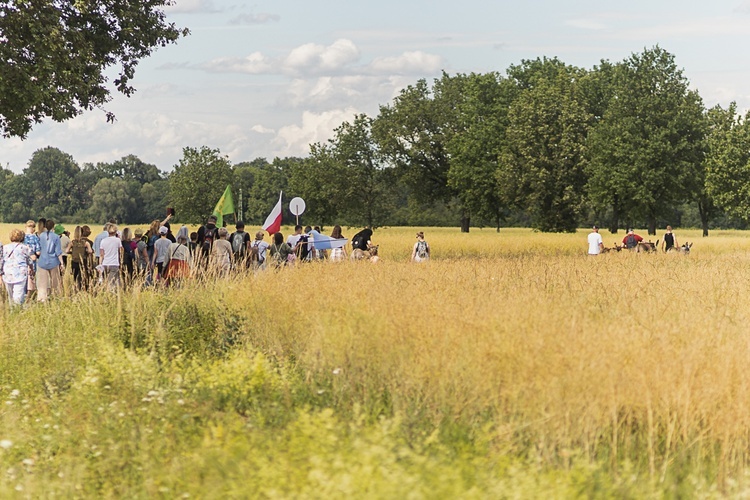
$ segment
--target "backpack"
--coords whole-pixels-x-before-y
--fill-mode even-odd
[[[136,255],[134,250],[130,242],[123,242],[122,244],[124,251],[124,262],[134,262],[136,259]]]
[[[259,241],[255,241],[251,246],[250,251],[250,261],[259,264],[263,263],[264,259],[261,258],[260,254],[259,245]]]
[[[308,235],[302,235],[298,242],[299,249],[298,247],[298,252],[297,258],[302,260],[306,260],[309,254],[308,241],[309,238]]]
[[[243,231],[236,231],[232,236],[232,249],[234,254],[245,254],[245,235],[248,234]]]
[[[352,243],[352,247],[353,249],[357,249],[366,250],[366,241],[364,241],[364,236],[358,234],[353,238]]]
[[[82,239],[80,240],[73,240],[72,243],[71,254],[71,258],[72,262],[83,263],[86,255],[86,242]]]
[[[628,234],[625,240],[625,244],[628,249],[634,248],[637,246],[637,242],[635,237],[636,236]]]
[[[417,244],[417,256],[422,259],[426,258],[427,256],[427,245],[426,241],[418,241]]]
[[[211,229],[204,225],[204,233],[203,248],[204,252],[209,253],[211,249],[213,242],[216,238],[217,233],[219,229],[215,227]]]

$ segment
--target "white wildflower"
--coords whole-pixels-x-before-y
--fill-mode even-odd
[[[33,466],[35,462],[34,461],[32,458],[27,458],[22,460],[22,464],[28,466]]]
[[[17,389],[15,389],[11,391],[10,396],[12,398],[16,398],[20,395],[20,391]]]
[[[7,449],[11,448],[13,445],[12,441],[7,439],[3,439],[5,440],[0,440],[0,448]]]
[[[338,375],[342,372],[341,368],[337,368],[335,369],[334,369],[332,373],[335,375]]]

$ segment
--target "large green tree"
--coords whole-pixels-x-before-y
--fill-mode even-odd
[[[135,91],[131,83],[137,64],[157,47],[172,43],[189,32],[166,21],[163,7],[172,4],[171,0],[2,0],[0,4],[0,130],[4,136],[26,136],[34,124],[48,117],[56,121],[64,121],[86,111],[105,105],[111,98],[109,77],[112,66],[117,68],[113,84],[117,91],[129,96]],[[107,113],[107,120],[115,119],[111,113]]]
[[[452,92],[442,93],[444,87],[437,84],[431,88],[425,79],[421,79],[415,84],[404,88],[391,104],[381,106],[379,113],[372,126],[372,134],[384,158],[396,168],[400,181],[408,188],[410,197],[420,204],[451,201],[455,195],[455,191],[448,183],[448,174],[450,163],[446,145],[454,126],[455,104],[449,98]],[[468,216],[463,224],[468,231]]]
[[[123,157],[111,163],[98,163],[95,168],[102,172],[102,177],[117,178],[129,181],[134,181],[141,185],[163,179],[164,175],[155,165],[146,163],[135,155],[131,154]]]
[[[189,147],[183,148],[183,157],[175,167],[169,178],[170,194],[164,193],[164,202],[165,208],[170,196],[178,217],[180,221],[191,223],[203,223],[212,212],[227,186],[231,184],[233,176],[231,163],[227,157],[221,154],[218,149],[212,149],[204,146],[199,149]]]
[[[120,178],[103,178],[92,188],[92,202],[89,213],[93,220],[97,222],[106,221],[114,217],[119,223],[129,223],[146,222],[140,216],[140,211],[137,207],[140,203],[140,186],[136,183],[130,182]]]
[[[629,224],[641,220],[647,221],[649,234],[655,234],[657,217],[668,215],[671,208],[690,197],[690,178],[701,159],[704,133],[703,106],[699,94],[689,89],[689,83],[675,63],[674,56],[658,47],[631,56],[616,66],[613,82],[613,91],[603,118],[590,133],[588,144],[590,161],[588,190],[594,205],[611,207],[613,214],[612,228],[617,229],[620,220]]]
[[[495,72],[484,74],[458,75],[451,77],[444,75],[442,81],[444,87],[453,86],[459,96],[456,100],[455,131],[447,141],[446,149],[450,157],[450,163],[446,181],[454,190],[464,210],[472,215],[487,220],[494,221],[498,230],[503,216],[506,204],[503,200],[497,176],[499,165],[498,161],[506,141],[506,130],[508,122],[508,110],[512,102],[515,90],[511,82]]]
[[[575,231],[584,199],[585,173],[584,147],[589,117],[576,95],[576,81],[585,74],[583,70],[562,64],[557,60],[524,62],[525,68],[510,68],[520,92],[510,106],[506,134],[506,147],[501,155],[498,176],[501,188],[509,203],[528,212],[533,227],[542,231]]]
[[[718,106],[710,109],[707,113],[709,128],[706,141],[707,145],[705,165],[707,194],[713,199],[716,205],[729,215],[746,221],[750,220],[750,113],[744,116],[737,115],[736,103],[732,103],[725,109]]]
[[[27,167],[23,172],[23,192],[25,196],[24,201],[36,217],[42,216],[59,219],[63,216],[73,214],[83,206],[79,190],[76,181],[80,172],[80,168],[70,155],[54,147],[47,147],[34,152]]]

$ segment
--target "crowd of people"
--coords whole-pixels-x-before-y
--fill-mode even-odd
[[[217,227],[217,217],[212,216],[194,233],[185,224],[173,235],[169,214],[165,219],[152,221],[148,230],[125,228],[120,230],[115,220],[108,221],[92,241],[92,230],[88,225],[76,226],[71,236],[64,226],[50,219],[29,220],[23,229],[11,229],[7,245],[0,244],[0,271],[11,305],[22,305],[30,293],[43,303],[50,295],[60,293],[64,274],[69,270],[76,290],[90,290],[96,285],[112,291],[138,283],[147,286],[179,286],[183,280],[198,276],[221,276],[237,270],[279,268],[293,264],[318,260],[341,261],[349,257],[344,246],[324,250],[315,248],[314,234],[320,234],[320,228],[296,226],[293,234],[285,239],[281,232],[273,233],[270,243],[265,240],[266,233],[261,230],[253,236],[246,232],[244,223],[238,221],[232,234],[226,227]],[[372,252],[372,229],[366,228],[352,236],[352,252]],[[411,259],[416,262],[428,261],[430,250],[423,233],[418,232]],[[335,225],[329,238],[340,241],[345,240],[341,226]]]

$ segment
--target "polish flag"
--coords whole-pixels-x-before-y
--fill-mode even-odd
[[[275,233],[280,231],[281,227],[282,217],[282,192],[280,192],[279,200],[267,218],[262,228],[262,229],[266,231],[271,235],[275,234]]]

